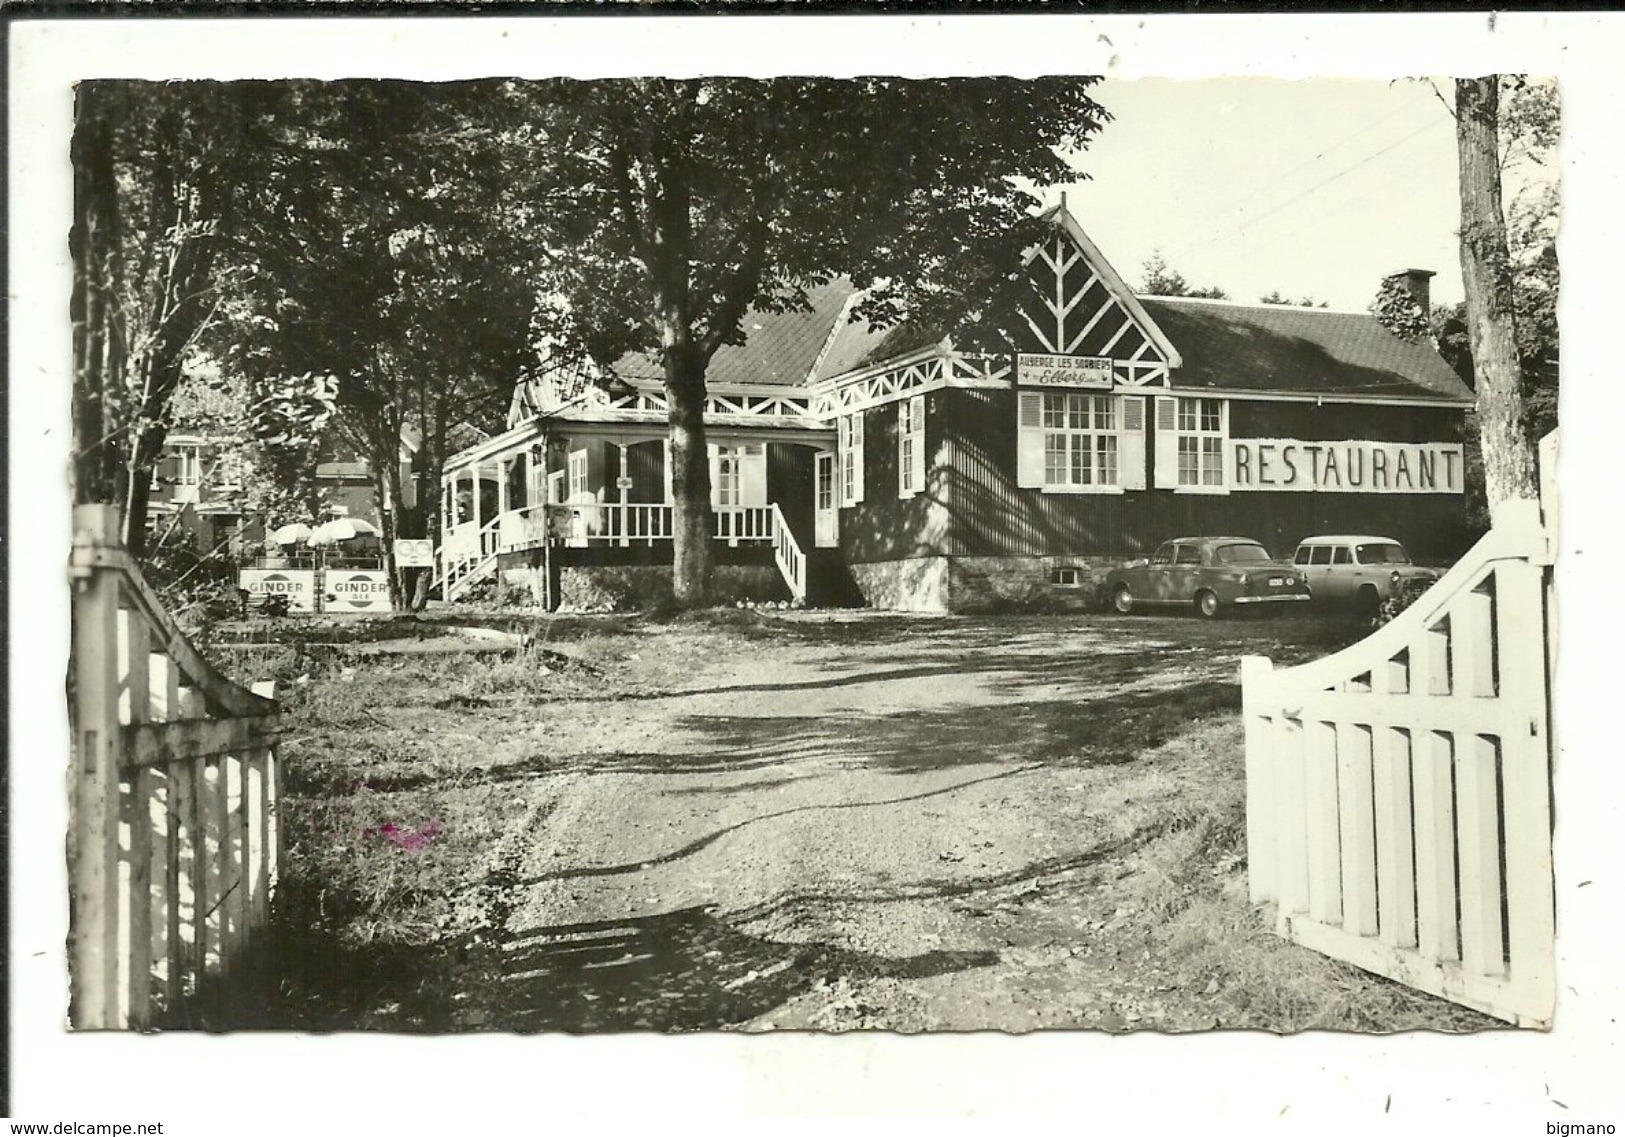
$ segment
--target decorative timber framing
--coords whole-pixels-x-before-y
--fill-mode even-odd
[[[951,386],[965,388],[1009,388],[1012,371],[1008,357],[955,353],[939,344],[911,356],[824,382],[812,391],[811,415],[826,419],[863,410],[932,390]]]
[[[1027,250],[1023,261],[1031,291],[1019,311],[1036,344],[1044,351],[1058,355],[1085,355],[1111,358],[1117,386],[1168,385],[1171,370],[1182,366],[1182,358],[1130,290],[1068,212],[1059,208],[1051,213],[1057,229],[1053,236]]]

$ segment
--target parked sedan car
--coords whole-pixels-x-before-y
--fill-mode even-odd
[[[1306,538],[1298,545],[1292,564],[1307,577],[1314,600],[1328,604],[1353,607],[1363,616],[1376,616],[1387,599],[1399,600],[1402,594],[1423,591],[1442,575],[1439,570],[1415,565],[1401,544],[1393,538],[1355,535],[1329,535]]]
[[[1137,561],[1108,572],[1105,582],[1106,595],[1117,612],[1127,614],[1143,606],[1193,605],[1203,617],[1213,618],[1230,607],[1302,602],[1311,599],[1303,575],[1291,565],[1272,559],[1262,544],[1244,537],[1187,537],[1164,542],[1150,558]]]

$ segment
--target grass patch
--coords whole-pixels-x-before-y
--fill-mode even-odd
[[[1273,907],[1255,908],[1247,898],[1244,755],[1241,724],[1229,715],[1203,720],[1125,768],[1108,801],[1122,824],[1146,826],[1153,836],[1124,858],[1107,902],[1132,913],[1165,985],[1198,1001],[1211,1020],[1204,1025],[1292,1033],[1305,1030],[1384,1032],[1415,1030],[1470,1031],[1506,1027],[1503,1023],[1289,943],[1273,932]]]

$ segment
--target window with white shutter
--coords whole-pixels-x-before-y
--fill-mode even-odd
[[[841,468],[841,498],[843,507],[854,505],[863,501],[864,487],[863,436],[863,412],[859,412],[839,418],[838,434]]]
[[[1128,490],[1142,490],[1146,488],[1146,445],[1145,398],[1137,395],[1118,396],[1119,448],[1119,481],[1122,488]]]
[[[1194,397],[1157,397],[1156,486],[1191,493],[1226,493],[1225,450],[1228,437],[1228,402],[1222,399]]]
[[[1018,409],[1018,484],[1054,492],[1114,492],[1121,489],[1120,416],[1122,400],[1105,394],[1046,393],[1020,393]]]
[[[924,488],[926,462],[925,464],[924,395],[916,395],[898,403],[898,444],[899,498],[910,498]]]

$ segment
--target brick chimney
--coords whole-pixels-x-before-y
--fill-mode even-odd
[[[1396,281],[1407,290],[1419,307],[1424,318],[1431,316],[1430,285],[1431,278],[1437,274],[1433,271],[1424,269],[1412,268],[1390,274],[1383,282]]]

